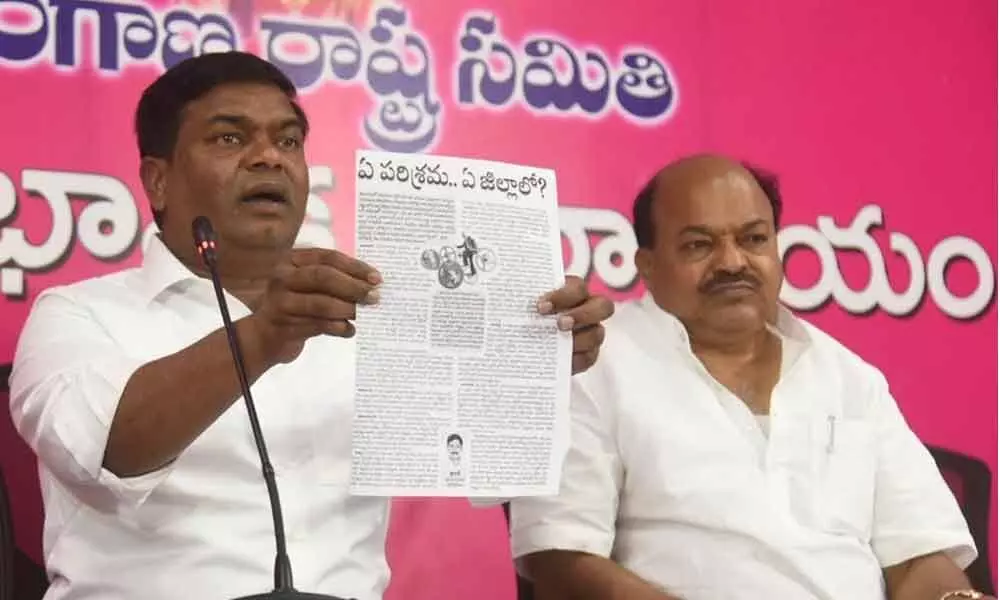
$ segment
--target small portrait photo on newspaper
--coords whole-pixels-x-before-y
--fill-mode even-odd
[[[466,438],[467,436],[453,429],[443,429],[441,447],[442,451],[441,470],[442,478],[446,486],[462,486],[466,484],[468,465],[468,452]]]

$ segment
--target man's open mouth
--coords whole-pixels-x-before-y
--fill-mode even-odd
[[[276,187],[267,186],[269,187],[260,187],[252,189],[242,196],[241,202],[251,203],[289,204],[289,199],[283,190]]]

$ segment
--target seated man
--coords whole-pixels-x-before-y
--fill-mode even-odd
[[[604,349],[594,368],[574,379],[572,436],[558,496],[515,500],[511,504],[512,550],[542,598],[657,600],[783,599],[787,600],[953,600],[978,597],[962,571],[978,553],[955,500],[925,448],[904,421],[881,372],[778,304],[782,273],[775,237],[781,204],[776,181],[721,157],[695,156],[669,165],[650,182],[635,201],[636,264],[649,292],[642,300],[618,309],[608,324]]]

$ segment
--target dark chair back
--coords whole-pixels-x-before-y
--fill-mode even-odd
[[[0,600],[42,600],[48,587],[48,580],[44,570],[16,546],[13,523],[14,519],[11,505],[18,500],[12,498],[13,494],[10,490],[17,488],[17,477],[13,475],[6,476],[0,466]],[[0,364],[0,410],[6,410],[9,400],[9,377],[11,370],[11,364]],[[3,429],[10,424],[0,423],[0,434],[4,433]],[[7,487],[8,481],[12,487]],[[0,419],[7,417],[3,414]]]
[[[0,469],[0,600],[15,600],[14,589],[14,571],[16,549],[14,540],[13,525],[8,495],[5,481],[3,476],[2,469]]]
[[[7,488],[2,469],[0,467],[0,600],[14,600],[14,566],[16,549],[13,528],[13,522]],[[8,380],[10,373],[10,365],[0,365],[0,392],[7,392],[9,388]],[[7,398],[7,393],[2,393],[3,398]]]
[[[977,559],[967,568],[966,573],[975,588],[992,596],[996,594],[996,585],[990,567],[989,546],[992,476],[990,469],[986,464],[975,458],[942,448],[928,445],[928,449],[955,495],[968,524],[970,531],[979,553]]]

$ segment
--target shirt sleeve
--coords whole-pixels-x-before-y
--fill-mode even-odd
[[[138,477],[119,478],[102,466],[109,430],[121,396],[129,379],[145,362],[124,352],[86,307],[66,294],[50,290],[40,296],[29,314],[19,339],[10,380],[10,411],[15,428],[39,458],[41,465],[83,502],[101,512],[121,513],[138,508],[153,490],[169,473],[171,466]]]
[[[519,498],[511,501],[511,535],[512,551],[515,558],[546,550],[568,550],[609,557],[613,546],[620,485],[623,478],[622,464],[618,452],[612,411],[600,405],[581,383],[579,378],[574,378],[570,403],[571,420],[570,443],[562,468],[559,491],[553,496]]]
[[[880,376],[874,393],[878,454],[872,546],[881,566],[885,568],[934,552],[945,552],[964,570],[978,555],[966,522],[955,498],[926,447],[909,427],[890,393],[885,379]]]

